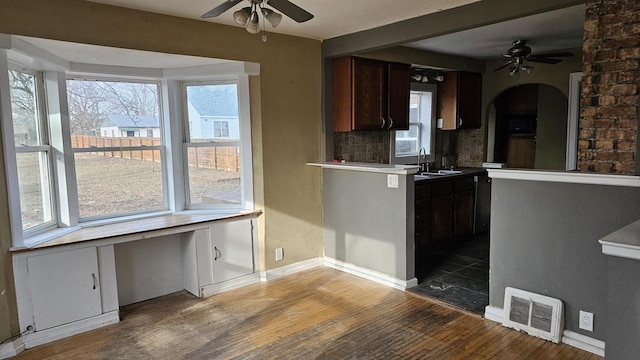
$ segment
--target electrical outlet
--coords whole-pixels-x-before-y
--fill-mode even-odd
[[[588,331],[593,331],[593,313],[587,312],[580,310],[579,321],[579,328]]]
[[[399,179],[398,175],[394,174],[388,174],[387,177],[387,187],[390,188],[398,188],[399,184]]]
[[[283,250],[283,248],[277,248],[275,251],[275,259],[276,261],[280,261],[283,260],[284,255]]]

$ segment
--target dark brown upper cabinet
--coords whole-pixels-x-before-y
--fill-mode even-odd
[[[458,72],[443,72],[444,79],[440,84],[438,88],[437,115],[437,119],[443,119],[442,130],[471,129],[478,129],[481,125],[481,104],[482,82],[481,74],[468,72]]]
[[[409,75],[410,65],[397,63],[390,63],[376,60],[354,57],[344,57],[333,60],[333,117],[334,131],[339,132],[357,130],[407,130],[409,126]]]

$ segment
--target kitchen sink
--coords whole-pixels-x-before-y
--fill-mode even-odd
[[[446,175],[448,174],[437,172],[422,172],[418,174],[420,175],[427,176],[439,176]]]
[[[438,170],[438,173],[442,175],[449,175],[460,174],[463,172],[459,170]]]

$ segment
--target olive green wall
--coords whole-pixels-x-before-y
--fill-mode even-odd
[[[306,162],[319,160],[321,129],[321,43],[315,40],[269,33],[269,42],[263,43],[259,36],[249,34],[242,28],[218,25],[206,22],[162,15],[77,0],[0,0],[0,33],[13,34],[124,48],[255,62],[260,63],[260,76],[250,79],[255,194],[256,206],[264,211],[259,223],[261,268],[270,269],[322,255],[321,232],[321,172],[319,168],[306,166]],[[3,269],[0,285],[8,290],[0,297],[0,338],[17,331],[14,295],[11,284],[9,247],[11,243],[7,210],[5,178],[0,172],[0,265]],[[273,255],[277,247],[284,247],[285,257],[283,261],[276,263]]]

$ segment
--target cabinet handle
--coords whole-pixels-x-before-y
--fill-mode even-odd
[[[462,118],[459,118],[458,125],[460,128],[462,126],[463,122]]]
[[[385,117],[381,117],[381,123],[382,121],[381,128],[383,129],[385,128],[386,120],[383,118]]]
[[[90,274],[92,275],[93,285],[93,289],[95,290],[97,286],[97,281],[95,273]]]
[[[218,260],[221,256],[221,252],[216,248],[218,247],[214,247],[215,254],[214,259],[214,260]]]
[[[389,124],[388,129],[391,129],[392,128],[394,123],[391,117],[389,117]]]

